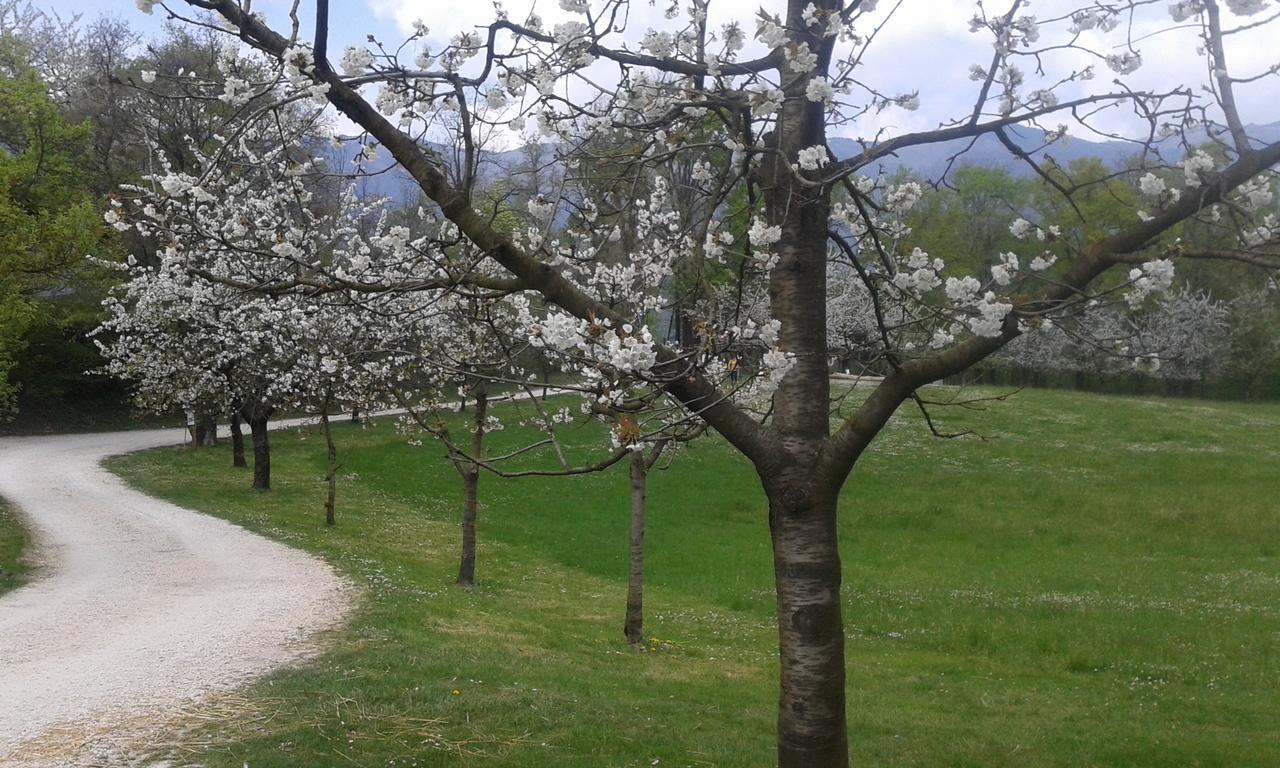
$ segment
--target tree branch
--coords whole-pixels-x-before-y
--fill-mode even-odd
[[[342,113],[380,142],[468,239],[514,275],[523,289],[537,292],[551,302],[578,318],[592,320],[606,318],[619,324],[628,320],[588,295],[552,267],[523,251],[472,207],[465,194],[450,183],[438,162],[434,162],[428,150],[395,127],[336,73],[316,71],[317,80],[328,85],[327,99]],[[777,457],[773,436],[721,392],[701,374],[680,367],[678,375],[663,383],[664,388],[707,422],[757,465],[772,463]],[[242,31],[252,44],[280,59],[290,42],[257,18],[244,13],[235,0],[210,0],[207,4]],[[660,375],[664,367],[679,366],[680,356],[665,346],[655,345],[658,363],[654,371]],[[183,0],[199,7],[207,7],[201,0]],[[646,57],[638,57],[634,63],[647,64]]]
[[[992,354],[1021,334],[1018,319],[1020,311],[1044,312],[1063,305],[1080,295],[1092,281],[1114,266],[1131,262],[1134,255],[1177,224],[1187,219],[1203,208],[1221,201],[1231,192],[1260,172],[1280,162],[1280,142],[1275,142],[1242,157],[1222,171],[1213,182],[1201,188],[1199,195],[1186,194],[1152,218],[1097,242],[1086,250],[1061,278],[1015,309],[1006,317],[1002,333],[996,337],[973,336],[937,354],[908,361],[885,377],[864,403],[829,440],[822,459],[824,470],[830,477],[845,478],[857,459],[900,405],[920,387],[963,371]]]

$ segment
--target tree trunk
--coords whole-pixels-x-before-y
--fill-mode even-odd
[[[332,436],[326,402],[326,408],[322,410],[321,417],[322,430],[326,441],[327,472],[326,476],[327,488],[327,497],[325,505],[325,517],[326,525],[333,526],[336,522],[336,474],[337,470],[336,449]]]
[[[778,765],[782,768],[847,768],[848,758],[845,698],[844,638],[840,602],[841,568],[837,544],[835,494],[815,494],[799,485],[769,493],[771,538],[773,546],[778,615],[780,678],[778,725]]]
[[[463,476],[464,496],[462,527],[462,542],[459,571],[456,584],[471,587],[474,583],[476,552],[476,524],[478,501],[477,492],[478,488],[479,466],[473,462],[463,462],[460,467]],[[473,421],[471,454],[475,458],[482,458],[483,442],[487,412],[487,390],[485,382],[478,382],[474,390],[476,400]]]
[[[351,423],[357,424],[361,423],[361,418],[359,406],[353,406],[351,413],[350,418]]]
[[[647,467],[644,451],[634,451],[631,457],[630,468],[630,516],[628,570],[628,584],[624,634],[628,643],[635,645],[643,643],[644,530],[645,524]]]
[[[464,498],[463,507],[461,548],[459,569],[456,584],[469,587],[474,584],[475,562],[476,531],[478,472],[474,467],[468,465],[464,469],[463,476]]]
[[[202,413],[198,415],[195,425],[193,437],[193,447],[210,447],[216,445],[216,431],[217,427],[216,420],[212,415],[206,413]]]
[[[247,468],[247,463],[245,457],[245,449],[243,432],[241,426],[241,418],[238,412],[233,412],[229,418],[233,459],[233,468]]]
[[[829,188],[796,184],[789,162],[804,147],[826,144],[823,105],[806,99],[804,78],[795,78],[788,87],[772,142],[779,153],[765,158],[759,169],[769,222],[781,226],[781,237],[776,246],[777,265],[770,271],[769,293],[772,316],[781,323],[778,346],[795,360],[772,397],[773,419],[779,450],[756,465],[769,500],[778,612],[780,671],[777,755],[779,768],[848,768],[845,698],[844,640],[840,604],[841,577],[836,528],[836,499],[840,479],[820,477],[818,470],[830,432],[830,381],[827,370],[826,310],[822,299],[827,289],[827,237],[830,203]],[[803,30],[802,4],[790,3],[787,23]],[[834,38],[811,39],[809,45],[822,57],[829,56]]]
[[[256,416],[249,419],[254,453],[253,482],[252,487],[261,490],[270,490],[270,452],[267,427],[268,419],[264,416]]]

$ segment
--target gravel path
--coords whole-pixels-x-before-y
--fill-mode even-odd
[[[155,726],[210,694],[231,689],[312,652],[314,634],[343,621],[351,593],[347,584],[323,561],[228,523],[165,503],[132,490],[98,464],[106,456],[181,442],[181,429],[0,439],[0,495],[16,506],[35,538],[36,580],[0,599],[0,766],[130,765],[129,742],[159,738]]]

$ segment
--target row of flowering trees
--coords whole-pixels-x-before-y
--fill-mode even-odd
[[[188,169],[157,172],[114,217],[161,245],[152,289],[194,309],[129,325],[142,296],[126,298],[116,322],[123,366],[149,358],[140,340],[165,318],[218,329],[195,355],[230,367],[202,364],[184,399],[216,392],[220,403],[301,404],[322,391],[355,400],[370,385],[390,393],[445,442],[473,496],[479,470],[504,472],[483,450],[488,386],[555,386],[580,398],[576,408],[546,412],[538,450],[556,452],[555,424],[577,418],[605,419],[611,436],[598,463],[561,462],[561,474],[600,468],[632,454],[635,484],[660,447],[710,428],[754,464],[767,502],[778,606],[779,659],[778,764],[789,767],[848,765],[838,512],[845,479],[889,419],[920,387],[974,366],[1022,338],[1070,327],[1086,308],[1138,309],[1175,285],[1176,264],[1197,259],[1246,263],[1265,273],[1280,268],[1280,228],[1269,208],[1280,145],[1252,140],[1237,92],[1269,80],[1275,72],[1236,72],[1230,54],[1236,42],[1260,33],[1276,18],[1261,1],[1121,2],[1054,6],[1038,17],[1016,0],[1000,10],[977,4],[969,29],[990,43],[986,60],[971,66],[972,106],[921,132],[886,132],[864,139],[858,153],[837,160],[827,138],[876,113],[922,108],[919,92],[887,91],[865,64],[887,26],[913,22],[913,9],[856,0],[793,0],[758,15],[752,35],[738,19],[715,16],[707,0],[670,5],[667,25],[627,38],[625,0],[561,0],[555,20],[503,13],[478,30],[459,30],[443,44],[422,24],[404,44],[348,48],[330,64],[328,1],[315,0],[312,38],[301,39],[297,22],[281,32],[238,0],[138,1],[145,11],[212,11],[236,53],[205,93],[237,108],[222,139]],[[1069,219],[1049,221],[1015,210],[1000,222],[1014,244],[971,269],[949,262],[949,253],[913,237],[910,216],[926,191],[918,181],[894,182],[877,173],[877,163],[904,148],[991,136],[1044,180]],[[397,226],[342,196],[324,206],[308,195],[324,176],[278,116],[291,109],[311,119],[332,110],[391,156],[417,182],[425,201],[414,228]],[[486,142],[509,131],[529,132],[553,147],[564,174],[515,212],[485,193]],[[1186,34],[1205,59],[1206,82],[1160,90],[1142,82],[1142,38],[1165,29]],[[1069,132],[1097,130],[1130,139],[1137,155],[1131,168],[1080,179],[1052,161],[1056,143]],[[832,390],[828,368],[834,342],[853,346],[885,374],[862,400]],[[415,403],[440,401],[441,382],[461,380],[476,409],[470,440],[455,440]],[[669,342],[654,334],[655,319],[674,314],[685,331]],[[1013,127],[1050,125],[1044,146],[1025,146]],[[140,363],[140,380],[185,381],[171,369]],[[1214,233],[1207,248],[1176,239],[1191,227]],[[1118,190],[1103,216],[1084,199]],[[1205,129],[1212,154],[1187,139]]]
[[[646,474],[660,456],[697,435],[680,408],[633,387],[629,372],[646,365],[634,343],[612,343],[608,377],[580,352],[588,346],[557,335],[555,319],[529,333],[529,304],[509,300],[510,282],[482,274],[480,260],[451,224],[416,211],[409,222],[384,200],[360,201],[351,182],[335,184],[327,164],[315,156],[310,124],[274,111],[229,141],[185,148],[197,168],[232,167],[231,172],[201,176],[179,171],[158,155],[162,171],[124,189],[104,218],[113,227],[153,243],[153,259],[116,265],[124,280],[106,303],[108,316],[97,332],[108,373],[133,383],[137,404],[145,410],[227,415],[235,431],[239,418],[250,424],[255,488],[270,489],[269,418],[283,412],[318,413],[328,453],[326,523],[335,524],[336,450],[328,416],[337,408],[369,413],[385,406],[402,409],[406,426],[439,440],[461,480],[463,500],[458,584],[474,584],[480,474],[486,472],[505,477],[602,471],[630,457],[631,486],[630,585],[624,635],[639,643],[642,629],[644,490]],[[505,456],[494,456],[486,449],[486,436],[504,426],[489,405],[499,396],[522,400],[524,413],[506,416],[536,427],[542,438]],[[601,457],[584,464],[571,464],[556,433],[582,419],[608,423],[610,440]],[[548,401],[547,372],[583,373],[590,380],[568,388],[584,399],[579,408]],[[635,230],[642,237],[669,231],[670,211]],[[448,280],[415,277],[435,270],[470,275],[463,290]],[[630,300],[655,306],[656,293],[638,283],[629,287]],[[533,203],[533,215],[507,214],[525,220],[532,232],[548,225]],[[473,412],[463,436],[450,415],[459,409]],[[636,338],[652,339],[648,327],[635,329]],[[537,463],[539,457],[551,457],[550,469]]]

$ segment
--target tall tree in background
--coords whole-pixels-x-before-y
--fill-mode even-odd
[[[27,330],[46,319],[51,302],[71,300],[92,282],[92,269],[83,256],[97,249],[102,226],[79,163],[89,144],[89,126],[68,123],[59,112],[34,69],[27,64],[25,47],[14,38],[0,38],[0,414],[12,409],[16,388],[8,375],[27,346]]]
[[[134,231],[113,232],[88,210],[107,211],[123,185],[133,184],[165,163],[181,168],[192,163],[192,147],[205,147],[237,109],[253,109],[252,103],[196,99],[184,80],[221,72],[220,61],[235,57],[235,47],[215,32],[170,24],[158,38],[147,42],[127,22],[115,17],[60,17],[26,0],[0,0],[0,37],[5,38],[6,61],[25,58],[20,79],[14,66],[6,66],[4,87],[12,99],[18,88],[26,89],[22,98],[43,100],[31,120],[58,121],[45,140],[62,142],[61,133],[76,132],[73,173],[66,173],[65,148],[56,148],[39,186],[46,198],[52,183],[66,183],[78,193],[84,223],[62,230],[78,232],[75,248],[24,222],[4,227],[5,238],[40,237],[46,255],[60,249],[65,253],[57,266],[43,257],[40,277],[31,272],[31,250],[19,248],[0,262],[7,275],[24,274],[23,301],[6,300],[3,353],[7,404],[18,407],[18,429],[83,426],[123,416],[128,393],[111,379],[91,373],[104,364],[88,334],[102,320],[101,302],[115,275],[82,259],[87,252],[112,262],[125,250],[143,262],[151,262],[158,244]],[[18,125],[18,105],[6,103],[6,131],[26,130]],[[54,200],[34,201],[52,214]],[[17,172],[16,159],[6,158],[10,174]],[[203,423],[214,415],[202,414]]]

